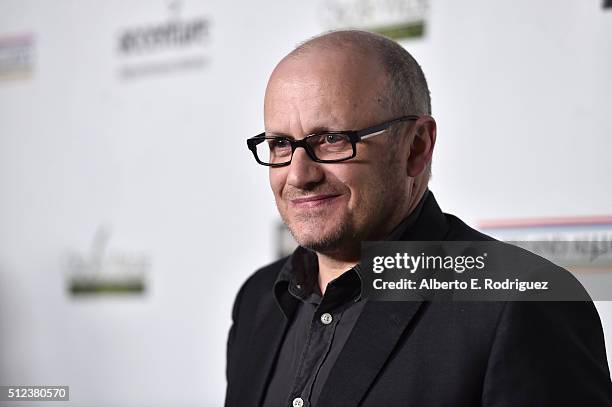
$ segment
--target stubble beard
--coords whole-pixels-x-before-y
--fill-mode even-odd
[[[372,201],[360,203],[364,207],[369,209],[361,215],[367,217],[359,222],[357,214],[351,212],[347,209],[341,215],[335,214],[325,215],[314,212],[308,212],[297,214],[291,217],[281,211],[281,217],[296,242],[301,246],[318,253],[329,254],[340,253],[346,251],[352,251],[359,247],[360,241],[375,240],[385,238],[382,234],[391,213],[393,212],[398,202],[395,186],[378,184],[379,188],[371,196]]]
[[[313,251],[320,253],[333,253],[341,250],[350,242],[354,241],[356,235],[353,224],[348,213],[342,216],[343,219],[337,219],[335,224],[331,229],[327,230],[326,229],[334,219],[328,220],[319,214],[313,213],[304,213],[296,216],[290,221],[286,214],[281,214],[283,221],[288,228],[295,241],[301,246]]]

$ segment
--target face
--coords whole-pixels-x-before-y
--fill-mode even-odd
[[[302,147],[295,151],[290,166],[269,169],[270,183],[280,215],[299,244],[321,253],[330,253],[353,248],[364,240],[383,239],[401,219],[409,199],[412,179],[407,176],[405,158],[409,151],[408,144],[391,138],[389,131],[357,144],[357,157],[341,163],[316,163],[309,158]],[[299,139],[316,132],[327,130],[357,130],[394,118],[386,110],[380,94],[385,84],[385,76],[370,58],[325,50],[315,51],[283,60],[273,73],[267,87],[264,105],[264,120],[267,133],[288,136]]]

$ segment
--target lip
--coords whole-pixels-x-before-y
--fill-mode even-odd
[[[289,200],[292,206],[300,208],[311,208],[326,205],[332,203],[337,197],[342,196],[339,194],[324,194],[320,195],[316,195],[300,198]]]

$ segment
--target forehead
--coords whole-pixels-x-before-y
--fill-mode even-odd
[[[314,126],[319,127],[347,126],[356,127],[371,120],[371,116],[381,115],[381,109],[385,104],[383,91],[386,81],[386,76],[376,59],[357,52],[329,49],[310,50],[302,55],[286,57],[275,69],[268,84],[264,104],[264,116],[266,127],[289,126],[291,121],[300,121],[302,127]]]

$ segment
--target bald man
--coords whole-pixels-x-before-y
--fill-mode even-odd
[[[281,217],[299,245],[293,254],[255,272],[241,287],[233,307],[233,324],[228,338],[226,406],[334,406],[508,406],[611,405],[612,394],[601,325],[592,302],[555,303],[371,301],[363,296],[359,265],[361,241],[387,240],[412,241],[480,241],[492,239],[468,227],[456,217],[442,212],[428,186],[432,155],[436,140],[436,124],[431,115],[430,97],[425,77],[417,62],[399,44],[378,35],[359,31],[338,31],[319,36],[297,47],[276,66],[269,80],[264,101],[265,132],[246,141],[256,161],[269,168],[270,185]]]

